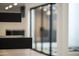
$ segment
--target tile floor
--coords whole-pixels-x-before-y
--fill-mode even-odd
[[[30,49],[9,49],[5,50],[7,49],[2,50],[4,49],[0,50],[0,56],[46,56],[46,55],[39,53]]]

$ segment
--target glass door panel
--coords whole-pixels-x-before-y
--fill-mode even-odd
[[[35,37],[36,45],[36,49],[39,51],[41,51],[41,35],[40,31],[41,25],[41,12],[40,7],[36,9],[35,10]]]
[[[52,51],[52,55],[57,55],[57,48],[56,35],[56,15],[57,17],[56,10],[56,4],[55,4],[53,5],[52,6],[52,49],[51,49]]]
[[[31,19],[31,23],[33,24],[29,25],[32,27],[30,29],[32,33],[32,48],[35,49],[35,44],[36,46],[35,39],[35,10],[33,8],[31,11],[31,17],[30,15]]]
[[[47,5],[43,7],[43,17],[42,15],[43,19],[43,22],[42,20],[43,24],[42,36],[43,46],[43,52],[49,54],[50,48],[50,23],[49,25],[50,19],[50,7],[51,6]]]

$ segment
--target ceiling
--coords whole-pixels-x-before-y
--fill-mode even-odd
[[[11,4],[12,5],[14,4],[12,3],[0,3],[0,6],[7,6]],[[24,3],[18,3],[18,6],[22,6],[26,4]]]
[[[0,3],[0,12],[4,11],[8,12],[6,11],[16,11],[20,10],[20,7],[25,5],[25,3],[18,3],[18,5],[16,6],[12,6],[14,7],[7,10],[5,10],[5,6],[6,7],[10,5],[13,5],[13,3]]]

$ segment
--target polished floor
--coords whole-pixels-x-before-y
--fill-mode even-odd
[[[9,49],[5,50],[7,49],[4,49],[0,50],[0,56],[47,56],[43,54],[42,54],[30,49]]]

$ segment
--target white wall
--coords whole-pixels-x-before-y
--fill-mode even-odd
[[[62,3],[58,3],[57,6],[57,54],[60,56],[68,55],[68,4],[64,3],[66,4]]]
[[[0,22],[0,36],[6,36],[6,30],[25,30],[26,32],[25,27],[28,27],[24,25],[27,23],[26,22],[26,19],[22,19],[22,22]]]
[[[24,18],[22,18],[22,22],[0,22],[0,36],[6,36],[6,30],[25,30],[25,36],[27,36],[27,28],[26,28],[28,25],[27,25],[27,19],[25,17]],[[7,12],[7,13],[20,13],[20,8],[17,8],[15,10],[2,10],[0,9],[0,12]],[[1,8],[1,7],[0,7]]]

